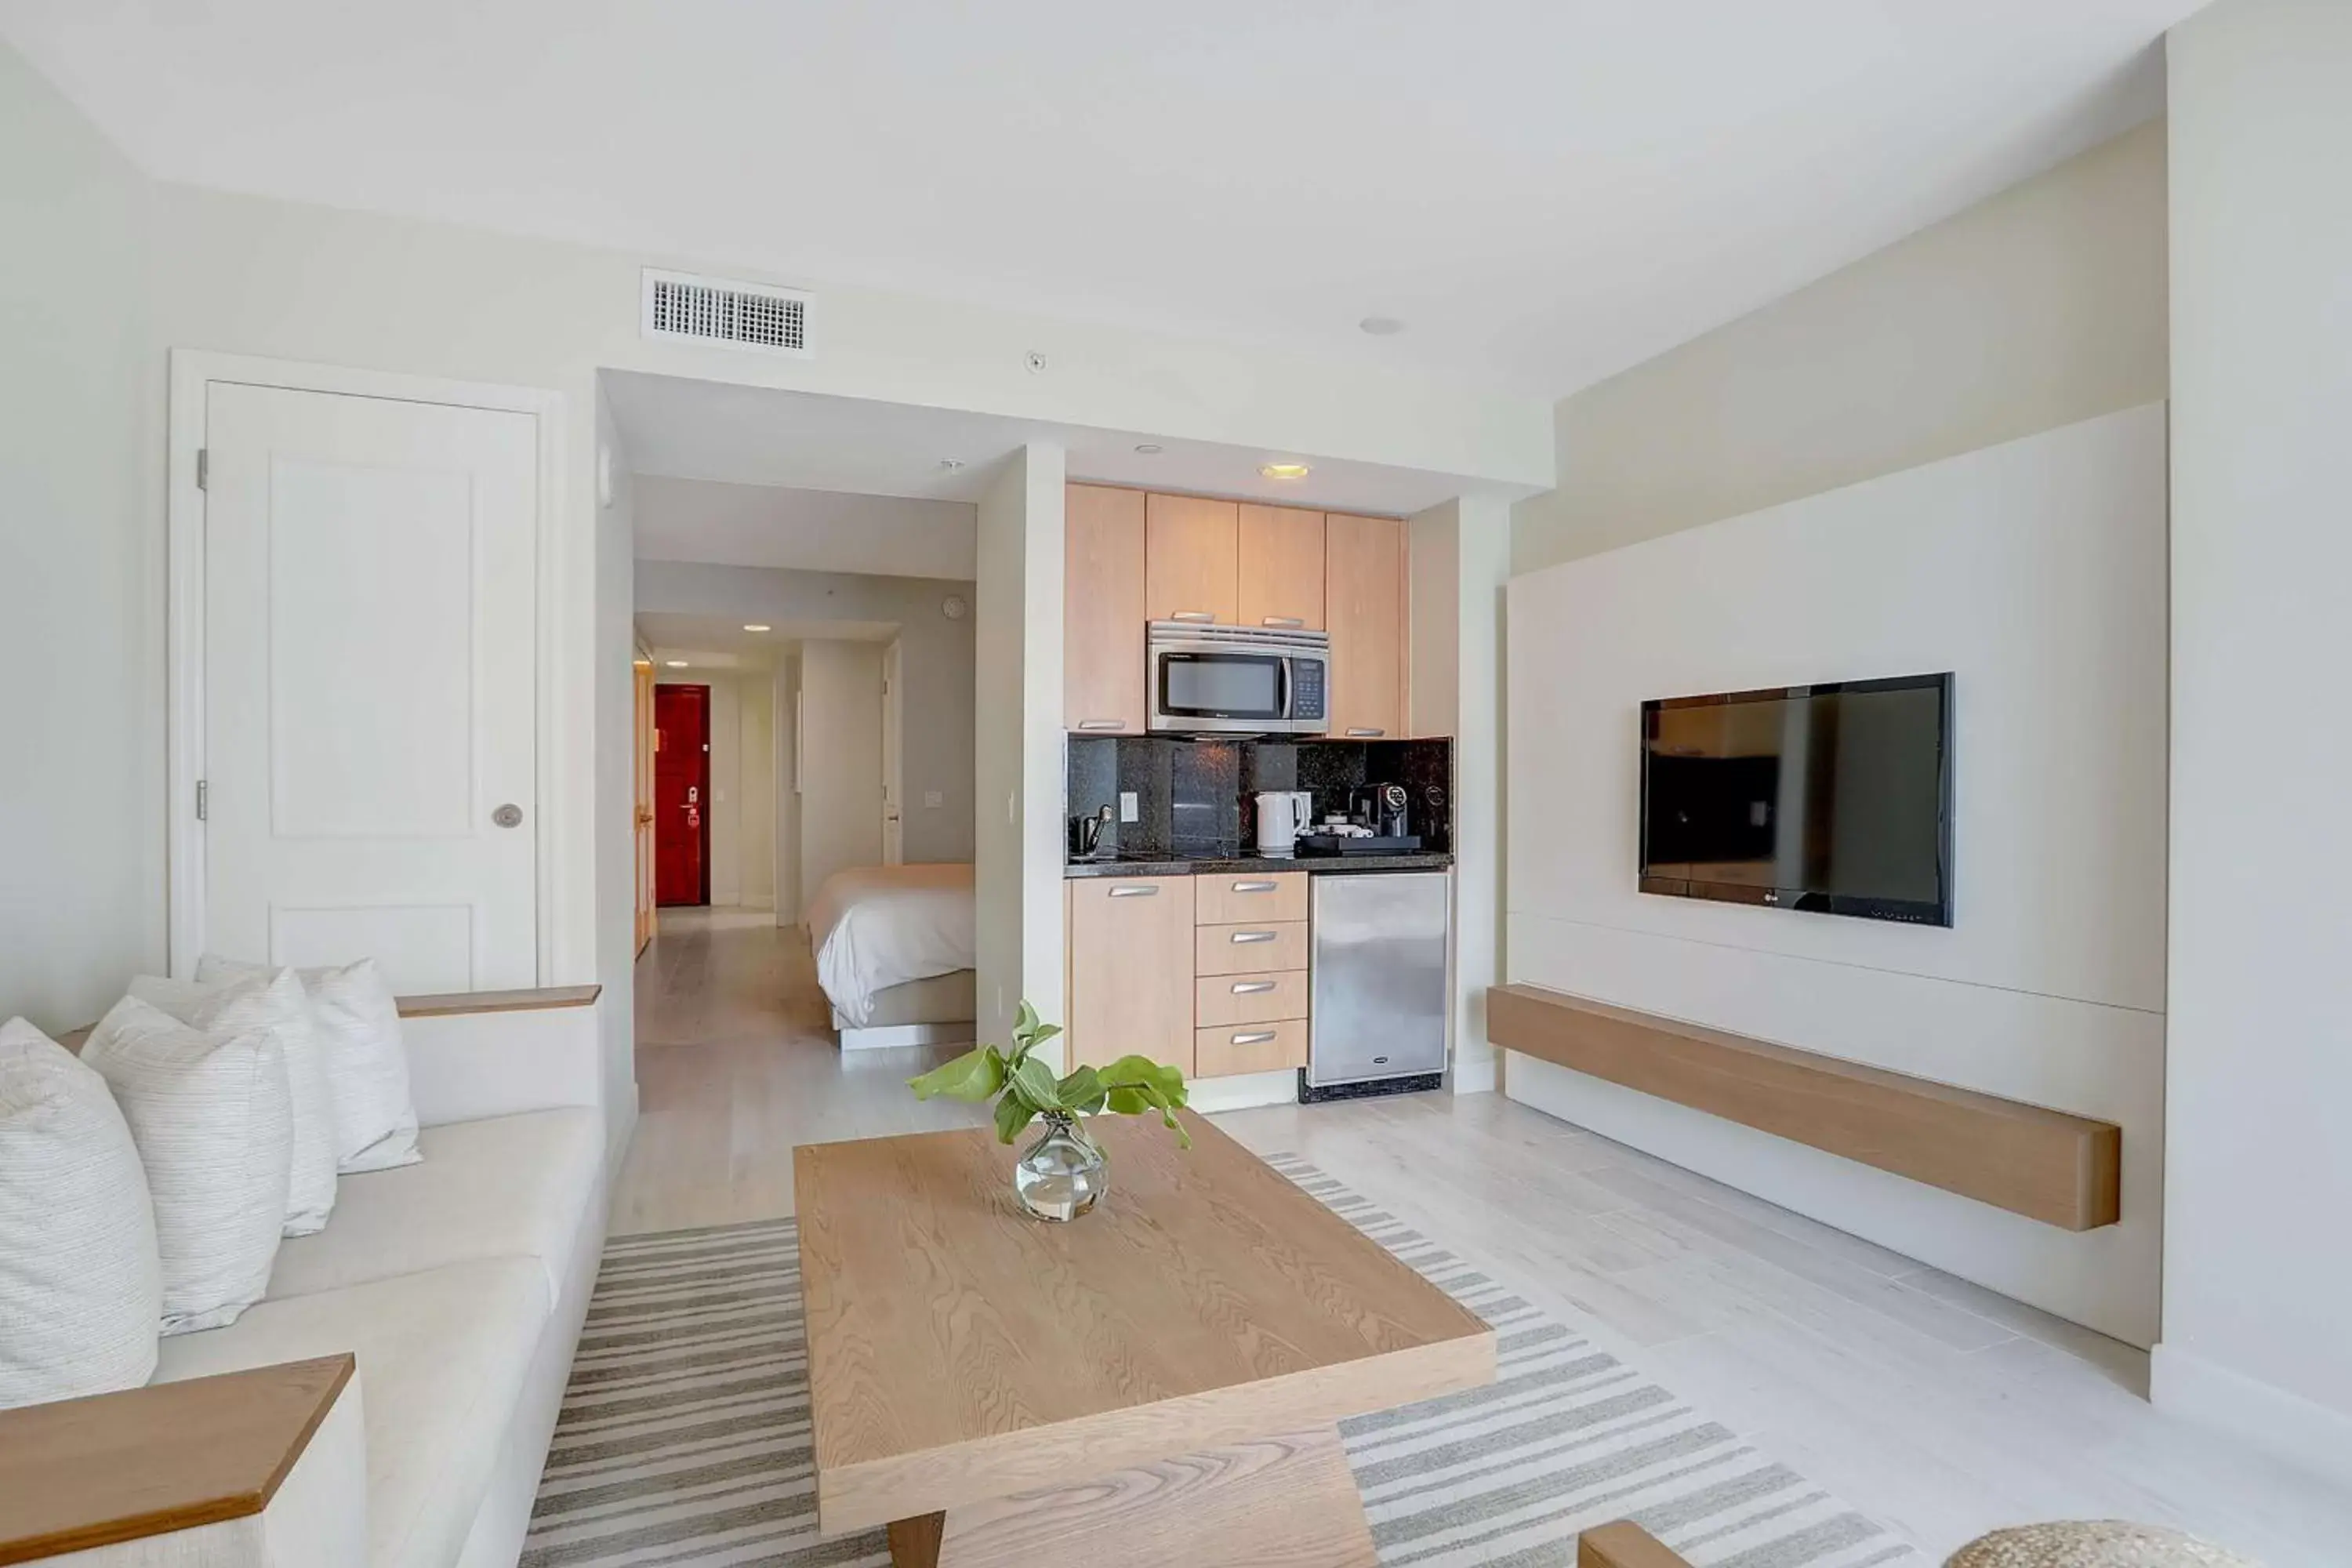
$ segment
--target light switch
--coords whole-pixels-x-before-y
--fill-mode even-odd
[[[1118,796],[1119,822],[1130,824],[1139,822],[1139,805],[1137,792],[1121,792]]]
[[[943,793],[936,790],[924,791],[923,804],[926,808],[940,808],[943,805]]]

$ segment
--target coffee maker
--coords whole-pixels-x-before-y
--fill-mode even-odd
[[[1379,837],[1404,837],[1410,833],[1409,792],[1400,784],[1359,785],[1350,792],[1349,818]]]

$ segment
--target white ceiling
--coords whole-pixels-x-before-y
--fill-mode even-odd
[[[609,370],[602,378],[632,471],[638,474],[838,493],[833,502],[861,497],[895,497],[964,504],[965,525],[998,460],[1030,440],[1060,443],[1074,479],[1370,512],[1409,514],[1476,489],[1524,496],[1529,487],[1501,487],[1437,472],[1325,458],[1317,454],[1250,448],[969,412]],[[812,567],[807,558],[771,559],[755,537],[760,525],[742,523],[741,558],[707,553],[737,524],[718,520],[658,550],[646,547],[642,517],[639,556]],[[1305,480],[1269,480],[1258,471],[1265,462],[1304,459],[1313,470]],[[784,535],[769,527],[769,540],[782,549]],[[915,574],[972,575],[925,568]],[[1144,443],[1163,448],[1154,455],[1136,451]],[[827,569],[877,571],[887,568],[867,565]]]
[[[694,615],[644,613],[635,618],[639,640],[651,651],[659,675],[675,678],[696,671],[772,671],[780,659],[808,640],[888,641],[903,628],[896,622],[800,620],[772,623],[766,633],[751,633],[735,621]],[[686,671],[670,668],[670,660],[687,660]]]
[[[1048,313],[1471,368],[1509,384],[1556,394],[1644,358],[1939,218],[2156,110],[2162,78],[2148,47],[2199,0],[1212,0],[1149,7],[1079,0],[0,0],[0,29],[151,171],[173,180],[755,267],[770,275],[1003,302]],[[1409,322],[1402,336],[1372,341],[1355,323],[1376,313]]]
[[[969,503],[638,475],[634,489],[635,554],[639,560],[964,580],[977,575],[976,508]]]

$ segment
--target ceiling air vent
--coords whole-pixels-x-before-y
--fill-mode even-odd
[[[806,358],[813,356],[808,328],[812,297],[802,292],[754,283],[648,269],[643,273],[642,332],[649,338],[740,347]]]

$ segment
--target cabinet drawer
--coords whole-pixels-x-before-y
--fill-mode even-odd
[[[1302,871],[1267,874],[1196,875],[1196,919],[1203,925],[1262,921],[1296,922],[1308,919],[1307,874]]]
[[[1195,1077],[1205,1079],[1235,1074],[1265,1072],[1305,1067],[1307,1059],[1307,1026],[1304,1020],[1289,1020],[1237,1027],[1203,1028],[1197,1031],[1194,1047]]]
[[[1239,973],[1202,978],[1195,981],[1195,1023],[1202,1028],[1307,1018],[1310,994],[1307,973],[1302,970],[1280,973]]]
[[[1200,925],[1196,932],[1195,975],[1217,975],[1303,970],[1308,965],[1307,924],[1302,921],[1237,924]]]

